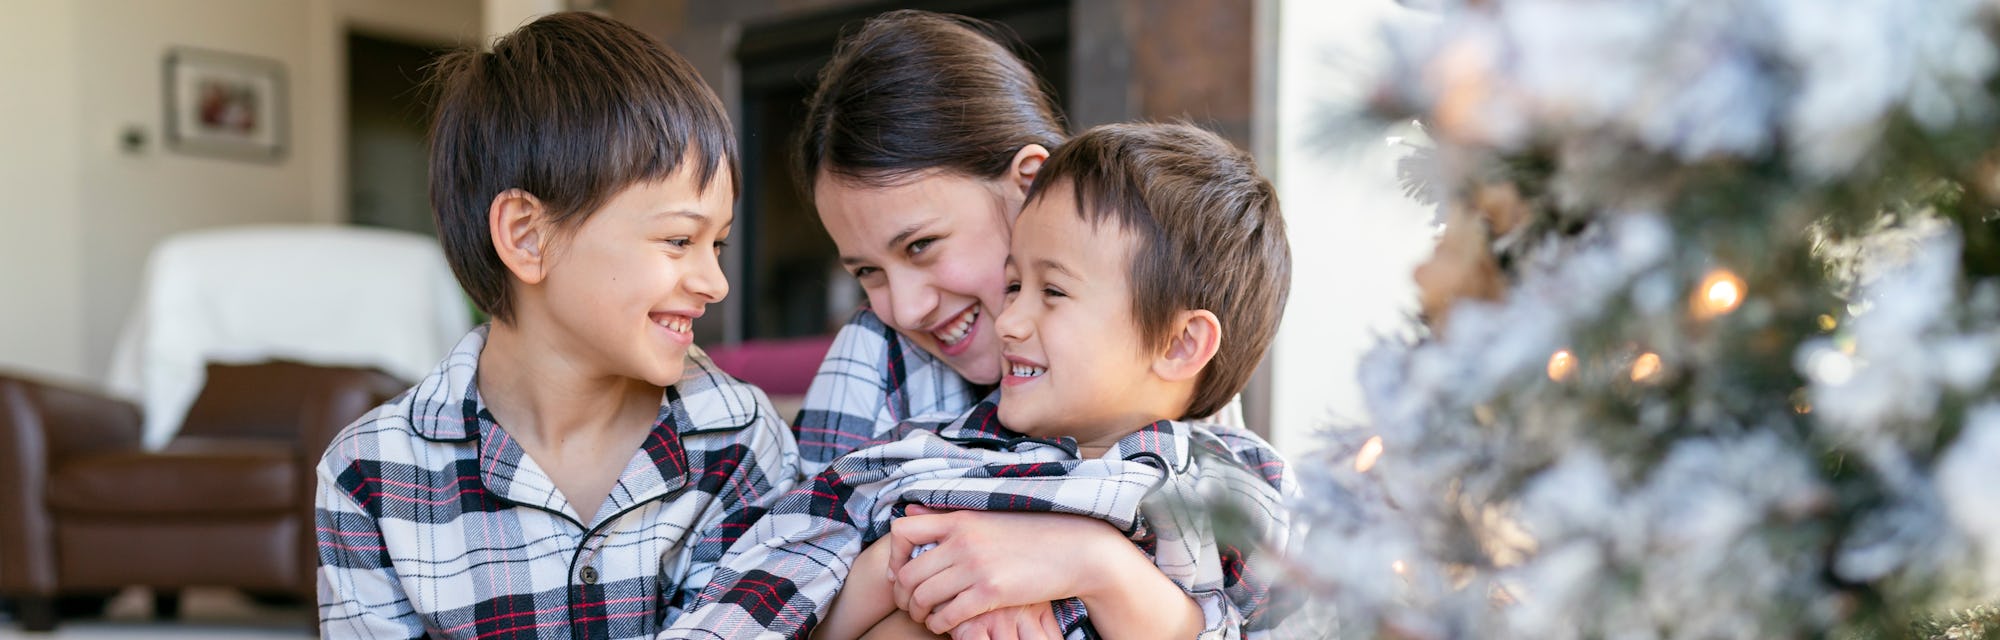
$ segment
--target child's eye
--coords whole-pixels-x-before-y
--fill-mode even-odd
[[[676,237],[661,241],[677,249],[688,249],[692,244],[692,239],[687,237]]]
[[[722,240],[717,240],[713,244],[715,255],[719,257],[723,254],[724,249],[729,246],[729,242]]]
[[[920,255],[939,239],[931,236],[913,241],[906,247],[906,253],[911,256]]]
[[[1061,290],[1054,287],[1045,287],[1043,290],[1043,294],[1047,297],[1066,297],[1066,294]]]
[[[852,271],[853,276],[858,280],[863,280],[879,272],[879,270],[873,267],[858,267]]]
[[[1019,281],[1010,281],[1006,287],[1005,292],[1008,296],[1011,296],[1019,293],[1021,289],[1021,285]]]

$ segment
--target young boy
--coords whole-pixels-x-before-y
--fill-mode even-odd
[[[1285,522],[1277,492],[1217,438],[1181,420],[1213,413],[1241,389],[1275,333],[1289,287],[1289,250],[1273,190],[1248,156],[1212,134],[1185,125],[1111,125],[1088,131],[1057,150],[1044,165],[1013,233],[1006,308],[997,319],[1005,362],[1000,392],[957,419],[907,422],[895,442],[854,451],[784,498],[742,538],[689,612],[661,637],[684,638],[798,637],[845,638],[896,626],[886,563],[910,544],[871,559],[905,507],[1059,512],[1101,519],[1122,532],[1194,602],[1156,602],[1145,614],[1171,632],[1156,637],[1219,637],[1270,630],[1278,617],[1265,607],[1270,585],[1248,565],[1256,544],[1281,537]],[[1090,594],[1037,591],[1030,587],[1003,606],[1026,606],[1053,600],[1061,634],[1097,638]],[[920,553],[896,574],[926,603],[945,603],[968,587],[946,567],[928,566]],[[1189,505],[1227,495],[1232,511],[1252,515],[1248,534],[1227,538]],[[1049,549],[1049,558],[1019,558],[1025,566],[1051,562],[1060,549]],[[952,629],[933,622],[930,633]]]
[[[428,377],[340,432],[318,466],[317,516],[321,631],[328,638],[442,637],[649,638],[692,599],[738,531],[796,482],[797,446],[762,392],[722,373],[693,345],[692,322],[729,289],[716,259],[730,230],[736,183],[734,137],[719,101],[686,62],[637,30],[589,13],[561,13],[538,19],[496,42],[491,53],[459,52],[439,63],[431,155],[431,193],[444,251],[466,292],[494,321],[469,333]]]

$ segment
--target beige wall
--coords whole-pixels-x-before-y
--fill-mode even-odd
[[[77,82],[73,12],[66,3],[15,2],[0,20],[0,91],[0,191],[0,368],[66,379],[82,379],[85,370],[81,252],[83,248],[79,210],[76,141]]]
[[[86,367],[89,373],[102,372],[140,289],[140,276],[151,246],[170,234],[206,227],[263,222],[304,222],[312,219],[307,200],[311,161],[298,152],[296,135],[291,135],[285,155],[272,162],[243,161],[182,154],[165,149],[161,133],[161,55],[171,47],[188,46],[262,57],[281,63],[294,88],[307,60],[307,12],[304,3],[254,0],[210,0],[167,2],[135,0],[86,0],[72,3],[77,31],[78,104],[80,208],[84,240],[82,252]],[[288,129],[323,117],[324,106],[300,99],[297,89],[289,88],[285,108]],[[125,152],[117,143],[120,130],[135,126],[148,130],[149,145],[137,152]]]
[[[483,34],[489,44],[492,39],[505,35],[526,24],[536,17],[563,10],[566,3],[562,0],[483,0]]]
[[[345,35],[348,28],[435,45],[476,43],[482,29],[480,0],[287,0],[75,0],[9,3],[0,12],[0,121],[0,187],[7,195],[0,248],[0,368],[86,381],[101,380],[120,329],[134,305],[146,257],[157,241],[171,234],[212,226],[273,222],[339,222],[345,220]],[[168,48],[181,46],[252,55],[276,61],[286,69],[287,152],[276,161],[252,162],[179,154],[163,148],[162,59]],[[127,128],[144,133],[144,147],[128,151],[118,141]]]

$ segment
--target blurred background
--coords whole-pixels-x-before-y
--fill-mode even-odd
[[[1394,181],[1395,148],[1324,148],[1318,125],[1330,110],[1355,102],[1381,19],[1415,19],[1390,0],[1331,3],[1278,0],[946,0],[914,3],[841,0],[742,0],[720,3],[655,0],[424,0],[173,0],[10,3],[0,33],[0,188],[8,195],[0,260],[0,367],[88,384],[104,379],[119,335],[140,295],[146,257],[163,238],[197,229],[268,223],[356,225],[432,233],[425,174],[426,107],[417,88],[427,61],[443,48],[474,46],[543,12],[571,8],[601,11],[654,34],[694,63],[723,98],[738,125],[746,165],[737,250],[729,253],[733,296],[697,330],[706,345],[821,335],[852,312],[860,294],[832,263],[833,246],[793,187],[784,153],[812,81],[842,28],[888,8],[913,7],[966,14],[1008,24],[1035,50],[1033,62],[1056,88],[1074,129],[1123,120],[1189,118],[1253,150],[1280,187],[1300,268],[1289,312],[1251,415],[1287,448],[1301,447],[1312,424],[1359,415],[1350,370],[1356,352],[1412,309],[1408,271],[1429,249],[1429,214],[1401,197]],[[188,47],[254,56],[281,67],[283,144],[270,158],[231,158],[181,153],[165,146],[162,63],[169,50]]]
[[[601,12],[654,35],[694,63],[726,103],[741,139],[745,179],[732,248],[725,258],[733,293],[697,325],[697,338],[713,352],[782,353],[808,379],[819,355],[756,347],[822,341],[861,301],[859,289],[836,267],[832,244],[794,188],[785,153],[812,82],[842,29],[889,8],[916,8],[963,14],[1007,24],[1033,50],[1029,60],[1055,87],[1073,131],[1118,120],[1187,118],[1253,151],[1280,189],[1297,266],[1290,305],[1272,354],[1244,397],[1247,420],[1290,455],[1312,450],[1314,430],[1364,416],[1353,373],[1358,355],[1382,335],[1403,331],[1416,307],[1409,271],[1431,251],[1432,215],[1402,196],[1394,166],[1404,147],[1385,135],[1336,145],[1324,122],[1362,101],[1383,20],[1424,20],[1391,0],[942,0],[903,2],[851,0],[422,0],[70,0],[0,5],[0,329],[0,370],[25,379],[141,400],[150,371],[130,354],[175,349],[180,332],[152,330],[165,297],[209,292],[200,282],[173,284],[149,258],[172,239],[234,229],[369,229],[433,235],[426,190],[424,65],[442,50],[479,45],[543,13],[573,8]],[[384,309],[344,305],[322,312],[288,298],[276,313],[263,309],[259,323],[370,328]],[[290,253],[330,274],[371,260],[368,248]],[[177,416],[145,416],[150,446],[171,436]],[[453,324],[448,310],[411,319],[413,334]],[[436,359],[450,343],[401,342]],[[385,360],[337,363],[364,365],[407,379]],[[193,87],[229,88],[207,104]],[[330,288],[257,294],[306,298]]]

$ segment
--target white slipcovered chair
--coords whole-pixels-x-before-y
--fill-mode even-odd
[[[146,268],[143,292],[115,350],[109,375],[110,390],[139,402],[144,414],[144,444],[154,450],[169,442],[203,384],[203,372],[208,363],[239,364],[280,360],[319,365],[375,368],[406,381],[420,380],[470,327],[470,310],[435,239],[401,231],[330,225],[272,225],[203,230],[170,237],[155,249]]]

